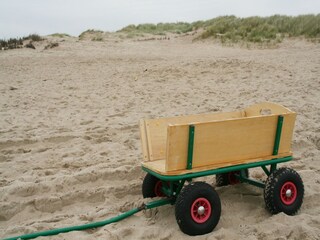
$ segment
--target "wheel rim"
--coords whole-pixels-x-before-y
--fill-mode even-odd
[[[285,182],[281,188],[280,193],[281,200],[285,205],[289,205],[293,203],[296,200],[297,196],[297,190],[296,185],[292,182]]]
[[[234,185],[234,184],[238,184],[240,181],[236,178],[235,174],[237,174],[240,172],[229,172],[228,174],[228,178],[229,184]]]
[[[157,197],[164,197],[165,195],[162,191],[162,181],[157,181],[156,186],[155,184],[154,192]]]
[[[193,203],[191,207],[191,216],[193,220],[197,223],[203,223],[207,221],[211,215],[211,205],[209,201],[205,198],[197,198]]]

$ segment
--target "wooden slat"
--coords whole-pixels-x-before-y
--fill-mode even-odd
[[[154,161],[144,162],[143,161],[142,166],[147,167],[149,169],[161,174],[166,175],[170,172],[166,172],[165,167],[165,161],[164,159],[162,160],[158,160]]]
[[[293,132],[296,118],[296,113],[294,112],[289,113],[291,114],[282,115],[285,116],[284,119],[282,129],[281,138],[280,140],[279,151],[277,152],[282,153],[288,151],[288,150],[291,151],[292,140],[293,136]]]
[[[269,102],[263,102],[261,103],[255,104],[248,107],[244,109],[246,117],[259,116],[263,115],[263,113],[267,114],[268,111],[269,109],[271,114],[281,115],[279,114],[295,113],[281,105]]]
[[[238,119],[233,119],[222,121],[217,121],[206,123],[193,124],[195,127],[194,152],[192,165],[196,168],[216,164],[229,164],[247,159],[254,159],[272,155],[276,130],[278,115],[270,115],[268,116],[249,117]],[[168,127],[168,134],[166,164],[166,171],[173,171],[186,169],[187,152],[188,142],[188,125],[183,124],[181,125],[173,125]],[[279,154],[291,152],[291,141],[294,122],[295,118],[295,114],[291,113],[289,114],[284,114],[284,121],[280,143]]]
[[[149,156],[148,145],[146,131],[145,125],[145,121],[143,120],[144,119],[140,120],[140,130],[141,142],[143,157],[144,161],[149,161]]]
[[[166,152],[166,150],[165,145],[167,136],[166,135],[166,131],[163,130],[166,129],[166,124],[167,126],[165,119],[155,119],[153,120],[145,120],[146,124],[146,128],[148,140],[149,152],[149,157],[150,161],[152,161],[160,159],[164,159]]]
[[[247,159],[231,162],[233,163],[217,163],[210,165],[194,168],[190,170],[184,169],[183,170],[169,171],[169,172],[165,170],[165,160],[160,160],[149,162],[142,162],[142,165],[147,168],[162,175],[170,176],[175,175],[179,175],[198,172],[208,170],[218,169],[219,168],[232,166],[237,165],[263,161],[270,160],[274,158],[280,158],[290,156],[292,156],[292,152],[287,153],[279,154],[276,156],[269,156],[260,158],[252,159]]]
[[[181,116],[168,118],[152,119],[146,119],[145,122],[147,141],[149,153],[149,160],[153,161],[166,158],[167,127],[170,124],[187,124],[208,122],[216,120],[239,118],[244,116],[244,111],[236,111],[238,112],[221,113],[201,114],[197,115]]]

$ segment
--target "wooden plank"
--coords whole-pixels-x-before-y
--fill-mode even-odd
[[[161,174],[165,175],[168,173],[165,170],[165,160],[163,159],[164,160],[159,160],[146,162],[142,162],[142,166],[143,166],[149,169]]]
[[[244,111],[235,111],[237,112],[221,113],[215,113],[194,115],[173,117],[169,118],[150,119],[146,119],[145,122],[147,141],[149,153],[149,160],[153,161],[161,159],[165,159],[166,155],[167,129],[168,124],[187,124],[208,122],[216,120],[229,119],[240,118],[244,116]]]
[[[283,123],[281,136],[279,148],[279,153],[282,153],[288,151],[288,150],[291,151],[292,142],[294,126],[295,126],[296,114],[297,113],[293,112],[292,113],[284,115],[282,116],[285,116],[284,119]]]
[[[169,171],[185,169],[187,168],[188,141],[189,131],[188,133],[189,127],[189,125],[169,125],[167,129],[167,148],[166,165],[165,167],[166,171]],[[195,131],[199,130],[198,129],[198,124],[193,124],[195,127]],[[198,144],[195,140],[194,143],[194,148],[197,143]],[[196,135],[194,136],[197,136],[197,132]]]
[[[246,114],[244,114],[248,117],[255,116],[261,116],[262,113],[266,113],[269,108],[271,114],[282,115],[286,114],[286,118],[284,120],[282,130],[280,145],[280,152],[284,152],[286,149],[290,149],[294,126],[296,118],[296,113],[285,107],[281,105],[275,103],[269,102],[265,102],[256,104],[253,105],[248,107],[244,110]]]
[[[278,115],[290,113],[294,113],[294,112],[283,106],[275,103],[269,102],[263,102],[261,103],[255,104],[248,107],[244,109],[246,118],[247,117],[257,116],[266,115],[271,115],[273,114]]]
[[[195,168],[217,164],[229,164],[247,159],[255,159],[272,155],[276,130],[278,115],[271,115],[267,116],[260,116],[209,122],[210,123],[201,123],[195,124],[195,131],[193,165]],[[188,138],[188,125],[184,124],[180,125],[172,125],[168,127],[168,134],[166,164],[166,171],[173,171],[186,169]],[[284,123],[282,131],[282,137],[280,143],[279,154],[291,152],[291,141],[294,122],[295,114],[283,114],[284,118]]]
[[[149,149],[149,157],[150,161],[156,161],[154,160],[164,159],[166,151],[165,144],[167,136],[166,135],[166,131],[162,130],[166,128],[166,123],[163,119],[163,121],[159,121],[158,119],[153,119],[155,120],[145,120],[146,123],[147,137]]]
[[[145,123],[145,122],[142,118],[140,121],[140,134],[141,142],[143,157],[144,161],[149,161],[149,156],[148,145],[146,132]]]
[[[229,163],[216,163],[206,166],[199,167],[188,170],[187,169],[171,171],[166,171],[165,166],[165,160],[161,160],[146,162],[142,162],[142,166],[143,166],[149,169],[162,175],[168,176],[179,175],[198,172],[208,170],[218,169],[219,168],[226,167],[243,164],[251,163],[256,162],[260,162],[273,159],[276,158],[280,158],[290,156],[292,156],[292,152],[287,153],[279,154],[276,156],[267,156],[262,158],[248,159],[247,159],[236,161]]]

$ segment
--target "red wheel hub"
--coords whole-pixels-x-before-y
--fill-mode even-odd
[[[162,181],[158,181],[155,186],[154,191],[156,196],[159,197],[164,197],[165,195],[162,191],[162,185],[163,187]]]
[[[289,182],[285,182],[281,188],[280,192],[280,196],[282,203],[286,205],[290,205],[296,200],[297,196],[297,190],[296,186],[293,182],[287,181]]]
[[[193,203],[191,207],[191,216],[193,220],[197,223],[203,223],[207,221],[211,215],[211,211],[212,211],[210,202],[205,198],[197,198]]]

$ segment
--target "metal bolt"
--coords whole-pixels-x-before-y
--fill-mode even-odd
[[[286,197],[291,197],[292,193],[292,192],[289,188],[286,192]]]
[[[205,208],[202,206],[200,206],[197,211],[199,215],[203,215],[205,211]]]

